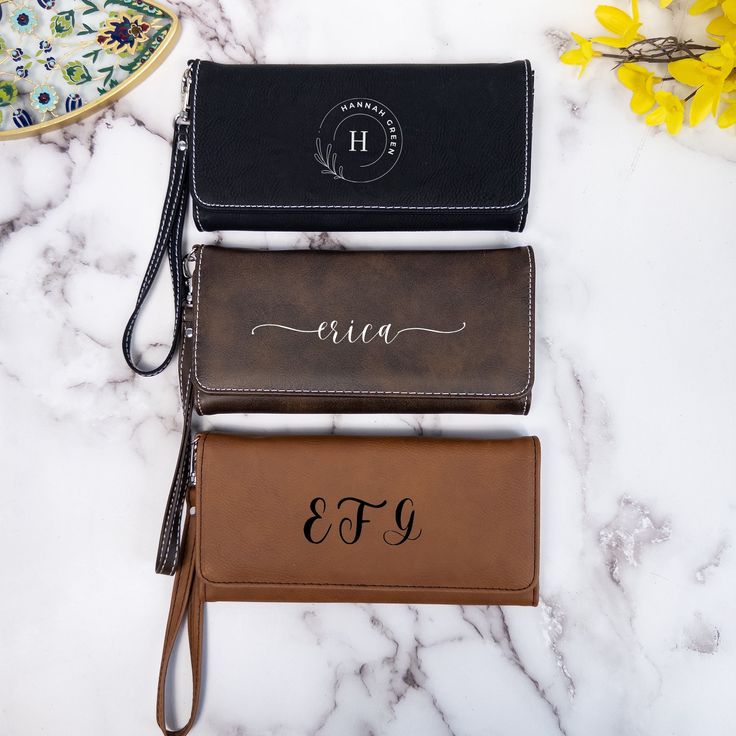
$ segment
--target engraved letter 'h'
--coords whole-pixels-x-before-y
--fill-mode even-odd
[[[362,152],[367,152],[367,130],[358,131],[354,130],[350,130],[350,147],[349,151],[353,152],[357,150],[356,148],[356,144],[360,144]],[[360,131],[360,136],[356,135]]]

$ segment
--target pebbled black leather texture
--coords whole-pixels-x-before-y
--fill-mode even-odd
[[[530,183],[533,92],[533,72],[528,61],[493,64],[411,65],[227,65],[197,61],[189,96],[192,111],[191,180],[195,223],[200,230],[385,230],[468,229],[521,231],[525,223]]]

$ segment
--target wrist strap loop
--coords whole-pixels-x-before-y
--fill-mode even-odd
[[[156,715],[158,724],[164,736],[184,736],[189,733],[195,721],[199,705],[200,694],[204,599],[201,588],[201,581],[195,577],[195,554],[196,524],[189,520],[188,516],[184,531],[184,545],[181,566],[175,579],[165,636],[158,685]],[[179,630],[183,625],[186,614],[193,688],[191,710],[187,723],[179,729],[173,730],[166,727],[166,677]]]
[[[183,271],[181,250],[183,230],[188,199],[189,178],[188,124],[176,120],[174,128],[174,137],[168,188],[153,252],[145,272],[135,305],[124,332],[122,342],[123,355],[129,367],[136,373],[142,376],[153,376],[163,371],[171,361],[176,351],[181,326],[184,302],[183,288],[185,279]],[[140,312],[151,289],[162,263],[165,253],[168,257],[174,293],[174,328],[171,347],[167,355],[158,366],[148,369],[142,367],[131,355],[131,347],[134,329]]]

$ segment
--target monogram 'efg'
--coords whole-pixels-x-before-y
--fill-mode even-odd
[[[390,230],[457,229],[522,230],[526,217],[530,183],[533,76],[528,60],[501,64],[401,65],[227,65],[193,61],[189,86],[191,178],[195,222],[200,230],[243,229],[286,230]]]
[[[191,401],[200,414],[265,411],[315,412],[474,412],[522,414],[529,410],[534,371],[534,263],[531,248],[449,252],[394,251],[390,252],[254,251],[209,246],[197,248],[191,304],[186,310],[180,370],[183,398],[192,393]]]
[[[181,561],[173,592],[158,691],[158,722],[164,734],[187,734],[196,716],[199,694],[203,606],[206,601],[290,601],[537,605],[539,564],[539,442],[534,436],[507,440],[458,440],[411,438],[358,438],[352,437],[252,438],[204,433],[197,438],[195,486],[191,488]],[[165,717],[166,672],[178,630],[187,615],[194,687],[191,718],[181,731],[166,730]]]

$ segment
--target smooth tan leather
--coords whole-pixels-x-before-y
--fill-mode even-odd
[[[180,568],[175,581],[159,680],[157,711],[158,724],[166,736],[183,736],[191,730],[198,708],[202,635],[202,609],[205,601],[239,601],[382,602],[517,605],[538,604],[539,554],[539,486],[540,446],[536,436],[499,441],[414,438],[297,437],[256,438],[207,433],[197,437],[196,484],[189,492]],[[180,730],[168,730],[165,723],[165,686],[167,669],[178,631],[187,616],[194,686],[191,718]],[[341,499],[359,499],[375,505],[364,509],[364,524],[358,525],[357,501]],[[321,518],[307,526],[316,508]]]
[[[197,574],[205,581],[205,600],[334,601],[525,604],[536,603],[538,508],[538,442],[533,438],[506,440],[467,440],[406,438],[294,437],[249,438],[206,433],[198,439],[197,454],[196,522],[198,527]],[[393,545],[384,540],[384,532],[400,529],[395,517],[397,505],[404,498],[403,524],[414,510],[413,536],[421,530],[418,538]],[[317,510],[325,518],[314,521],[311,536],[317,540],[332,526],[322,543],[310,543],[304,535],[304,523],[314,515],[309,503],[318,497]],[[385,507],[364,509],[365,522],[353,544],[359,501],[339,501],[352,497]],[[388,534],[390,542],[401,538]]]

